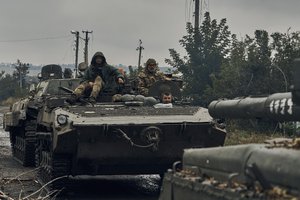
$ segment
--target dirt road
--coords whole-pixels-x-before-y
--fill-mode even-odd
[[[0,166],[0,195],[1,192],[10,197],[14,199],[21,199],[32,193],[40,188],[40,184],[35,179],[36,176],[34,168],[26,168],[12,158],[9,140],[9,134],[3,130],[2,123],[3,113],[9,109],[6,107],[0,107]],[[36,198],[39,195],[35,195]]]

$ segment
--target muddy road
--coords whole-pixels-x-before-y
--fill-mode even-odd
[[[57,199],[102,199],[125,200],[133,199],[140,200],[154,200],[158,199],[160,188],[159,189],[160,179],[158,175],[141,175],[139,176],[83,176],[72,178],[72,188],[59,197],[54,198]],[[0,107],[0,184],[0,199],[51,199],[46,197],[48,196],[50,191],[45,190],[38,180],[36,174],[37,169],[33,168],[23,167],[22,165],[12,158],[9,139],[9,134],[3,130],[2,123],[3,113],[8,109],[4,107]]]

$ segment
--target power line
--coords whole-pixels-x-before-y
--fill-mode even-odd
[[[36,41],[45,40],[49,40],[62,39],[70,37],[71,36],[56,36],[54,37],[49,37],[39,38],[23,39],[6,40],[0,40],[0,43],[10,43],[25,42]]]

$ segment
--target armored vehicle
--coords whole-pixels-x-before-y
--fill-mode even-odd
[[[160,197],[161,200],[200,199],[266,199],[298,199],[300,195],[300,175],[299,171],[300,163],[299,159],[300,139],[298,138],[292,139],[278,138],[270,141],[266,141],[266,144],[252,144],[202,149],[185,149],[182,161],[182,168],[178,170],[175,163],[173,169],[167,172],[164,179]],[[278,121],[300,121],[300,83],[298,78],[300,75],[300,59],[296,59],[294,69],[294,84],[292,87],[292,92],[274,94],[267,96],[239,98],[231,100],[219,100],[211,102],[209,106],[209,112],[212,117],[217,118],[265,118]]]
[[[170,104],[158,103],[155,98],[128,94],[113,96],[112,91],[105,91],[101,93],[96,103],[91,103],[83,98],[75,103],[68,103],[73,89],[80,83],[77,79],[49,79],[42,82],[37,86],[37,90],[32,97],[25,99],[23,104],[17,103],[6,116],[5,123],[6,130],[11,131],[13,151],[22,152],[22,156],[15,155],[25,164],[27,160],[31,162],[34,156],[36,165],[39,169],[39,176],[43,183],[51,182],[48,186],[59,189],[65,186],[69,180],[63,177],[81,175],[110,175],[143,174],[163,174],[174,162],[182,157],[184,148],[195,148],[223,146],[226,133],[215,125],[206,108],[187,105],[181,101],[179,91],[177,84],[166,82],[156,84],[152,89],[154,96],[158,95],[157,91],[163,88],[173,92],[175,101]],[[34,125],[30,131],[26,131],[28,121]],[[30,143],[30,152],[27,147]]]
[[[299,169],[300,165],[299,154],[299,139],[291,140],[292,139],[278,140],[269,141],[268,144],[251,144],[209,148],[205,149],[185,149],[182,163],[183,167],[179,172],[175,165],[173,169],[168,171],[165,175],[162,186],[160,200],[180,200],[187,199],[191,200],[202,199],[212,200],[221,199],[235,200],[244,199],[297,199],[300,195],[300,189],[299,184],[300,176]]]
[[[61,177],[72,175],[104,175],[147,174],[162,174],[177,160],[182,157],[184,148],[198,148],[224,145],[225,132],[215,126],[206,108],[188,106],[175,101],[172,105],[153,104],[153,97],[144,97],[140,95],[122,95],[119,102],[103,101],[108,99],[109,94],[100,94],[100,102],[93,104],[81,102],[74,105],[69,105],[62,101],[58,107],[58,97],[52,98],[56,105],[52,106],[51,100],[40,110],[38,118],[39,124],[44,127],[36,133],[37,137],[36,162],[40,169],[40,177],[45,182]],[[65,185],[67,180],[61,179],[52,183],[52,188],[60,188]],[[169,87],[168,84],[161,87]]]
[[[12,148],[12,152],[13,156],[25,166],[34,166],[35,160],[36,132],[38,131],[39,123],[38,118],[41,108],[50,101],[48,100],[54,96],[58,98],[66,98],[66,92],[62,90],[57,90],[58,87],[65,87],[70,89],[74,89],[79,83],[79,79],[63,79],[62,68],[58,65],[47,65],[42,68],[41,73],[39,77],[41,81],[40,81],[36,87],[33,84],[30,88],[29,96],[18,101],[11,106],[10,111],[4,114],[4,119],[3,121],[4,129],[10,133],[10,139]]]

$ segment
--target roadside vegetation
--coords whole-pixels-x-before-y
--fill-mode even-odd
[[[267,140],[278,138],[294,138],[299,137],[299,127],[298,130],[295,122],[284,123],[280,123],[266,120],[262,121],[252,120],[228,120],[226,124],[227,135],[224,146],[233,145],[245,144],[256,143],[263,143]]]
[[[19,60],[17,60],[16,64],[12,65],[15,69],[12,74],[8,74],[3,71],[0,72],[0,105],[8,106],[11,105],[20,98],[24,96],[28,93],[29,83],[25,81],[28,73],[29,73],[28,68],[29,70],[29,64],[23,63]]]
[[[169,49],[170,54],[170,58],[164,60],[173,67],[174,71],[181,73],[184,83],[184,87],[183,91],[184,95],[192,99],[194,104],[206,107],[213,100],[226,98],[230,99],[238,97],[253,95],[269,95],[275,93],[290,92],[290,86],[292,85],[293,61],[296,58],[300,58],[300,31],[293,32],[292,29],[287,27],[287,31],[284,33],[277,32],[269,33],[265,30],[254,30],[254,36],[246,35],[239,38],[236,34],[232,34],[225,18],[218,21],[215,19],[211,19],[209,12],[205,13],[203,21],[199,28],[195,27],[190,23],[187,23],[186,28],[187,33],[179,42],[182,47],[186,50],[186,56],[182,56],[174,49]],[[286,129],[280,130],[278,126],[275,131],[274,123],[257,124],[256,127],[249,127],[245,130],[246,125],[236,126],[239,124],[229,124],[228,138],[225,145],[257,142],[261,142],[269,138],[281,136],[287,136],[294,137],[297,135],[289,134],[280,134]]]
[[[184,94],[193,98],[195,103],[206,107],[212,100],[223,98],[233,98],[241,96],[269,94],[290,91],[290,86],[292,82],[292,63],[294,59],[300,57],[300,31],[293,32],[291,28],[287,28],[286,33],[269,33],[264,30],[254,30],[254,37],[247,35],[240,38],[236,35],[231,33],[226,18],[220,20],[220,23],[215,19],[211,19],[210,14],[206,12],[203,22],[199,28],[193,27],[191,23],[187,23],[186,29],[187,33],[179,42],[186,51],[187,56],[181,56],[175,49],[169,49],[171,58],[164,60],[176,70],[182,73],[184,82]]]

